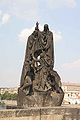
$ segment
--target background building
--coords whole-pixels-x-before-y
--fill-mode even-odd
[[[64,94],[64,99],[63,104],[80,104],[80,84],[68,83],[63,83],[63,86],[62,87],[64,91],[65,95]]]
[[[16,87],[12,88],[0,88],[0,94],[4,94],[6,92],[13,94],[18,92],[18,88]]]

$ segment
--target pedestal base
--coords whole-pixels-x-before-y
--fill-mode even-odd
[[[33,95],[29,96],[31,95],[27,96],[29,95],[25,96],[27,95],[22,91],[21,91],[19,87],[18,93],[18,97],[17,102],[18,108],[22,108],[35,107],[47,107],[60,106],[62,103],[64,95],[64,93],[58,93],[51,91],[45,91],[43,92],[39,91],[35,91]]]

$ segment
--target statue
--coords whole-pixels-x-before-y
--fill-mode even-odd
[[[22,71],[21,81],[20,83],[20,87],[18,90],[18,99],[17,101],[18,107],[22,108],[33,107],[38,106],[36,107],[54,106],[60,106],[63,100],[64,94],[64,93],[61,87],[61,81],[60,77],[57,72],[53,70],[54,66],[54,51],[53,34],[50,30],[49,32],[49,27],[46,23],[44,26],[44,30],[42,31],[39,30],[39,24],[37,21],[35,29],[31,35],[28,38],[25,57],[23,68]]]

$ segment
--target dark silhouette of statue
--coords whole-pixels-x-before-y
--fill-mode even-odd
[[[24,64],[23,66],[21,78],[20,87],[18,90],[18,97],[17,104],[18,102],[18,107],[27,108],[27,107],[40,106],[40,107],[47,106],[57,106],[61,105],[62,101],[63,101],[64,93],[61,87],[61,81],[60,77],[57,72],[53,70],[54,66],[54,47],[53,38],[53,34],[49,29],[49,27],[46,23],[44,26],[44,30],[41,32],[39,29],[39,24],[37,21],[35,29],[31,35],[28,38],[26,50]]]

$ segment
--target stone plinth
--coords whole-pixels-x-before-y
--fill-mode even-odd
[[[62,103],[62,99],[63,101],[64,94],[59,94],[55,92],[51,91],[44,92],[38,91],[34,92],[34,94],[30,96],[26,96],[24,92],[19,89],[17,102],[18,108],[25,108],[23,109],[30,107],[47,107],[60,106]]]
[[[80,108],[78,107],[72,107],[74,108],[70,107],[46,107],[42,108],[34,108],[22,109],[8,110],[0,110],[0,120],[80,120]]]

